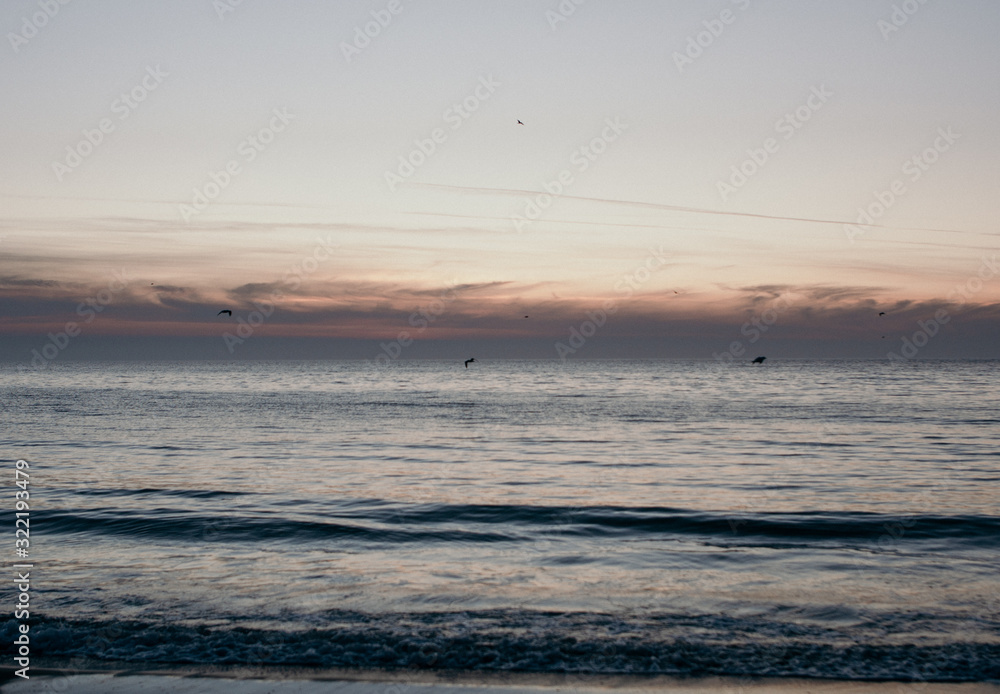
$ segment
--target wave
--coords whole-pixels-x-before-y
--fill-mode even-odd
[[[277,540],[302,542],[342,538],[366,541],[389,542],[488,542],[509,541],[519,539],[508,534],[479,532],[457,529],[393,530],[327,521],[277,520],[272,517],[241,515],[203,515],[182,511],[162,510],[138,512],[117,510],[84,512],[49,511],[37,513],[47,534],[90,533],[104,535],[119,535],[137,539],[160,538],[164,539],[232,542]]]
[[[155,495],[184,498],[205,499],[220,497],[240,496],[244,493],[219,490],[181,489],[147,488],[137,489],[96,488],[74,490],[73,494],[81,496],[120,496],[124,497],[135,496],[139,497]]]
[[[32,655],[41,659],[79,657],[93,660],[135,663],[412,669],[581,673],[800,677],[862,680],[977,681],[1000,679],[1000,645],[995,643],[953,642],[916,645],[875,638],[855,639],[836,630],[815,628],[717,615],[651,615],[629,619],[606,614],[511,611],[373,614],[338,611],[316,616],[316,624],[290,630],[275,619],[274,628],[261,628],[261,618],[236,617],[229,622],[197,625],[175,621],[79,620],[40,618],[32,627]],[[0,627],[1,639],[15,638],[16,620],[9,620]]]
[[[38,515],[46,533],[87,533],[182,539],[211,539],[231,541],[279,539],[312,540],[347,538],[377,542],[520,542],[543,538],[694,538],[713,543],[732,544],[836,542],[851,545],[886,542],[943,541],[995,548],[1000,540],[1000,517],[976,515],[893,515],[873,513],[807,512],[788,513],[702,512],[655,507],[496,505],[465,505],[443,504],[403,505],[374,501],[329,504],[313,503],[296,509],[304,518],[279,517],[270,509],[235,511],[219,509],[206,514],[181,508],[64,510],[39,510]],[[153,493],[205,500],[221,496],[223,503],[230,493],[210,491],[139,490],[135,494]]]

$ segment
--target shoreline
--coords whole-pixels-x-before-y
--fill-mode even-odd
[[[632,675],[510,672],[357,670],[286,667],[197,666],[137,667],[125,663],[109,667],[33,667],[29,681],[15,676],[13,667],[0,667],[0,691],[18,694],[64,689],[71,684],[73,691],[80,694],[111,692],[210,694],[229,694],[234,681],[241,681],[240,692],[283,694],[323,694],[330,691],[345,694],[462,694],[487,690],[499,694],[547,691],[569,692],[650,691],[702,694],[725,692],[729,694],[776,693],[846,694],[850,692],[909,694],[1000,694],[1000,682],[977,682],[888,681],[757,677],[716,677],[683,678],[661,675]],[[55,683],[67,677],[73,682]]]

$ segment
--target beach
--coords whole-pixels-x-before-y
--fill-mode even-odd
[[[690,678],[564,677],[529,675],[500,675],[486,676],[469,673],[452,673],[433,675],[425,673],[341,673],[329,672],[259,673],[254,677],[233,678],[231,674],[201,672],[197,674],[116,671],[101,673],[74,674],[57,672],[32,676],[30,681],[6,681],[0,688],[5,694],[30,694],[53,691],[71,691],[75,694],[229,694],[236,686],[241,694],[609,694],[656,693],[670,694],[995,694],[1000,691],[1000,685],[985,683],[873,682],[785,679]]]

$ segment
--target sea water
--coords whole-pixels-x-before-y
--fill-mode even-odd
[[[32,665],[76,659],[136,663],[164,668],[182,664],[822,677],[865,679],[971,680],[1000,679],[1000,362],[799,361],[727,366],[695,361],[478,361],[465,368],[461,361],[401,361],[378,371],[360,362],[54,363],[43,372],[0,366],[1,457],[12,482],[16,459],[30,464],[30,550],[31,574]],[[15,639],[18,621],[8,616],[0,629],[5,645]]]

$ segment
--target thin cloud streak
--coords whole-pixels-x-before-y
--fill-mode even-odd
[[[762,219],[780,221],[787,221],[846,226],[859,226],[856,221],[851,221],[795,217],[733,211],[724,211],[640,201],[621,200],[560,194],[558,198],[589,202],[593,202],[687,213]],[[422,183],[417,182],[410,185],[461,192],[501,195],[533,196],[544,195],[543,191],[455,186],[442,184]],[[1000,236],[1000,233],[976,232],[962,230],[876,225],[863,225],[863,228],[891,230],[917,231],[991,236]]]

